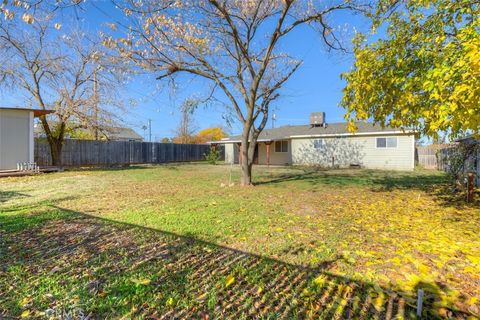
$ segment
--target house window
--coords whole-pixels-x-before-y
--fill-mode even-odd
[[[324,144],[324,140],[322,139],[317,139],[313,140],[313,145],[316,150],[317,148],[317,150],[322,148]]]
[[[380,138],[376,138],[376,147],[379,148],[397,148],[397,137],[378,137]]]
[[[275,144],[275,152],[280,153],[284,153],[288,152],[288,141],[284,140],[286,141],[276,141]]]

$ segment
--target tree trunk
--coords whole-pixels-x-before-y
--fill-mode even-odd
[[[60,167],[62,166],[61,153],[63,145],[65,129],[66,125],[63,121],[56,125],[61,125],[56,131],[58,130],[57,134],[53,133],[47,121],[45,116],[41,116],[40,119],[49,144],[52,161],[52,165]]]
[[[241,165],[241,186],[249,186],[253,185],[252,182],[252,170],[254,162],[255,150],[256,145],[257,141],[256,137],[250,137],[250,141],[248,137],[244,139],[245,135],[242,137],[241,152],[241,156],[242,160]]]
[[[63,145],[62,141],[58,140],[60,139],[56,139],[50,138],[52,139],[48,139],[52,161],[52,165],[55,166],[61,167],[62,165],[61,153]]]
[[[252,166],[248,164],[247,158],[244,158],[241,165],[241,185],[244,186],[248,186],[252,185]]]
[[[250,136],[249,132],[250,132],[251,125],[246,124],[244,127],[244,131],[242,135],[241,150],[241,160],[241,186],[252,186],[252,174],[253,156],[250,151],[253,141],[249,141]]]
[[[241,153],[241,185],[244,186],[249,186],[252,184],[251,165],[250,165],[252,161],[249,158],[249,151],[248,153],[249,145],[248,138],[246,139],[245,140],[242,136]]]

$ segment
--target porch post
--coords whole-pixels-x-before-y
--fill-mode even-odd
[[[266,143],[265,141],[266,149],[266,158],[267,166],[271,165],[270,164],[270,149],[271,141],[267,141]]]

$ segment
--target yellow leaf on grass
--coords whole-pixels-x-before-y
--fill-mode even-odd
[[[151,281],[150,279],[144,279],[136,280],[138,279],[133,279],[132,281],[137,284],[142,285],[148,285],[152,282]]]
[[[225,287],[228,287],[234,283],[235,279],[233,276],[230,275],[226,278]]]
[[[22,318],[26,318],[30,316],[30,311],[26,310],[22,312],[21,317]]]
[[[21,304],[23,306],[24,306],[30,303],[31,299],[30,297],[26,297],[22,299]]]
[[[314,279],[314,283],[320,286],[323,286],[325,284],[326,280],[325,276],[321,275],[319,276],[318,277]]]
[[[172,297],[171,297],[166,301],[166,305],[168,306],[172,306],[174,303],[174,301]]]
[[[467,257],[473,264],[480,265],[480,257],[478,257],[471,255],[467,255]]]
[[[478,299],[477,297],[471,297],[468,301],[467,303],[470,305],[472,305],[477,304],[475,303],[479,300]]]

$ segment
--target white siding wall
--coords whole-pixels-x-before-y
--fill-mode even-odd
[[[404,170],[414,170],[414,135],[397,135],[388,137],[397,137],[397,148],[376,148],[376,137],[386,137],[378,135],[379,136],[361,136],[337,138],[323,138],[324,144],[320,150],[314,148],[314,139],[292,139],[292,160],[293,164],[306,165],[318,164],[324,166],[334,166],[346,167],[352,164],[356,164],[366,168],[379,169]]]
[[[28,162],[33,161],[33,112],[22,110],[0,110],[0,169],[15,169],[18,162]]]
[[[229,143],[225,144],[225,163],[231,164],[234,163],[234,149],[235,145],[232,143]]]

